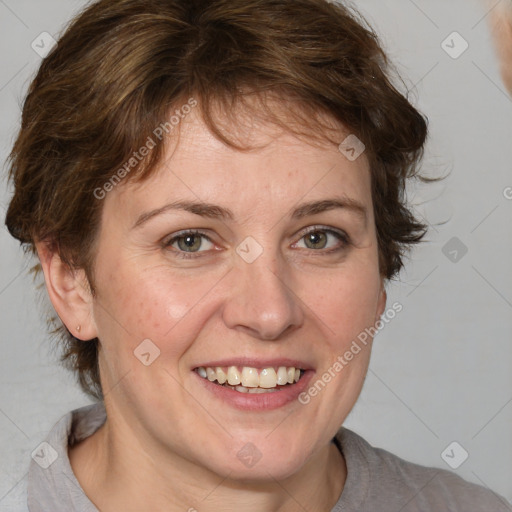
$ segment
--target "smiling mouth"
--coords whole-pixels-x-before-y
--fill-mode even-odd
[[[228,388],[243,393],[269,393],[279,391],[298,382],[302,377],[305,371],[299,368],[282,366],[276,367],[268,367],[261,369],[250,367],[241,367],[231,366],[229,367],[199,367],[194,370],[201,377],[217,385]]]

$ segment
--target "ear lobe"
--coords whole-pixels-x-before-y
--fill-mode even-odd
[[[69,331],[77,338],[83,340],[89,340],[97,337],[97,329],[93,318],[92,295],[84,269],[73,270],[61,260],[59,254],[44,242],[37,242],[36,247],[43,271],[48,295],[57,314]]]

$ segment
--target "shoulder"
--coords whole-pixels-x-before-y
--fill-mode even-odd
[[[76,409],[63,416],[53,427],[44,441],[35,449],[29,466],[26,498],[29,512],[46,512],[50,510],[79,510],[83,512],[97,512],[97,510],[87,497],[76,478],[70,464],[68,448],[93,434],[104,422],[106,418],[104,404],[100,402]]]
[[[453,512],[487,511],[500,512],[512,512],[512,507],[505,498],[484,487],[466,481],[454,473],[440,468],[422,466],[405,460],[383,449],[374,447],[356,433],[343,427],[336,436],[345,457],[348,473],[343,495],[347,491],[348,498],[356,500],[360,511],[370,510],[412,512],[448,511]]]
[[[27,501],[27,489],[28,479],[26,473],[23,478],[14,485],[0,500],[0,512],[29,512]]]

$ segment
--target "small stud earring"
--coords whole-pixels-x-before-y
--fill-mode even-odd
[[[76,327],[76,331],[79,332],[81,331],[81,325],[79,325]]]

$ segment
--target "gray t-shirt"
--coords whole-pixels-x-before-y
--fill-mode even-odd
[[[443,469],[425,467],[408,462],[382,449],[373,447],[357,434],[342,426],[333,440],[342,452],[346,461],[348,473],[341,497],[331,512],[512,512],[512,507],[504,498],[485,488],[465,481],[455,474]],[[64,416],[53,428],[46,439],[33,454],[28,473],[28,477],[21,482],[17,489],[17,503],[13,497],[9,505],[0,503],[0,512],[99,512],[84,493],[71,468],[67,452],[68,444],[73,444],[93,434],[105,422],[106,414],[103,401],[73,411]]]

